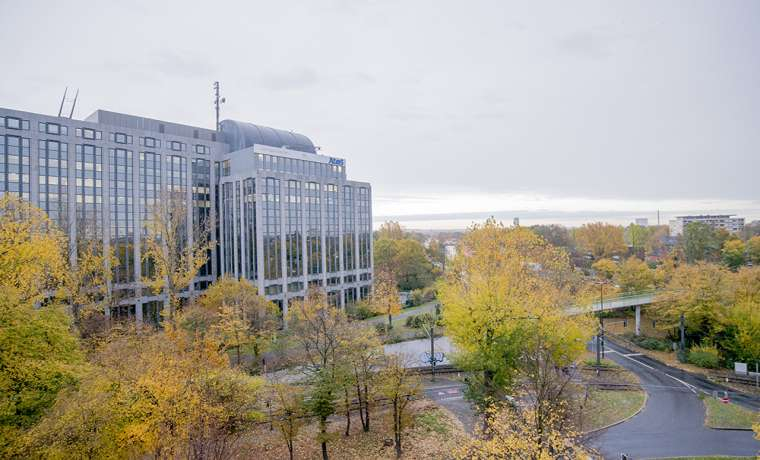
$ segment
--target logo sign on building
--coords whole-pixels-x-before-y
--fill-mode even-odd
[[[334,158],[331,157],[329,160],[329,164],[334,165],[340,166],[344,166],[345,161],[344,159]]]

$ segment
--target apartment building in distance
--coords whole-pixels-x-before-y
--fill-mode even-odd
[[[679,216],[669,221],[670,235],[675,236],[682,235],[686,225],[693,222],[701,222],[706,224],[715,229],[724,229],[732,233],[743,231],[745,219],[741,217],[735,217],[731,215],[692,215],[690,216]]]
[[[323,286],[332,304],[343,307],[369,295],[373,271],[371,185],[347,179],[345,159],[321,154],[308,137],[295,133],[232,120],[221,121],[219,131],[101,110],[81,120],[0,108],[0,193],[16,193],[45,211],[68,235],[71,248],[84,233],[99,240],[120,259],[114,270],[114,289],[124,300],[105,314],[142,322],[157,321],[165,299],[142,286],[141,240],[147,235],[146,225],[153,206],[165,190],[186,196],[188,227],[195,228],[208,221],[215,243],[208,259],[184,296],[190,297],[207,288],[218,276],[227,275],[251,280],[265,296],[277,304],[285,315],[290,300],[303,297],[308,286]]]

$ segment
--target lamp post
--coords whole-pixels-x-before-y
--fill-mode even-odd
[[[604,345],[604,324],[602,315],[603,311],[603,287],[605,283],[603,280],[599,280],[600,292],[600,297],[599,320],[599,331],[597,335],[596,344],[597,366],[601,366],[601,360],[603,357],[604,353],[603,349]]]

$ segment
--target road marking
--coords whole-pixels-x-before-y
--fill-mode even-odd
[[[626,354],[622,356],[628,357],[643,356],[643,354],[641,353],[629,353],[631,354]]]
[[[665,375],[673,379],[682,384],[696,395],[697,394],[696,387],[663,371],[659,371]],[[657,372],[658,370],[653,367],[643,363],[641,361],[634,359],[629,355],[623,354],[618,352],[619,355],[639,364],[653,371]]]

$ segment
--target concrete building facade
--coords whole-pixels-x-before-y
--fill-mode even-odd
[[[220,275],[249,279],[286,314],[289,301],[303,297],[308,286],[323,286],[334,305],[345,306],[369,295],[372,277],[372,215],[370,183],[347,180],[345,159],[320,154],[309,138],[299,134],[231,120],[221,122],[219,131],[100,110],[83,120],[79,120],[0,108],[0,193],[16,193],[45,211],[68,235],[72,249],[83,239],[95,239],[118,257],[112,289],[124,300],[105,314],[143,321],[157,321],[165,300],[143,286],[142,242],[152,210],[164,191],[182,195],[187,206],[187,228],[208,225],[213,244],[207,261],[184,296],[190,297],[207,288]],[[192,242],[196,232],[190,231],[186,237]],[[70,251],[72,262],[76,263],[76,251]]]
[[[745,219],[740,217],[736,217],[729,215],[692,215],[690,216],[679,216],[669,221],[670,235],[675,236],[682,235],[685,227],[690,223],[695,222],[701,222],[708,225],[715,230],[720,229],[724,229],[732,233],[743,231]]]

